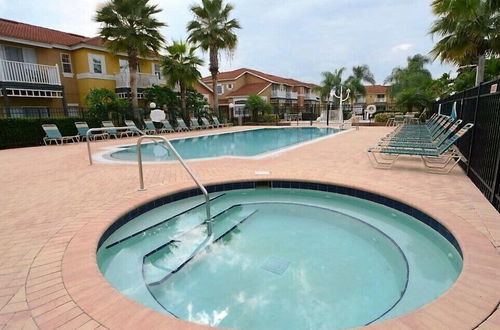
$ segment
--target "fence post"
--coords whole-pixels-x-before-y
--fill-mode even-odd
[[[477,93],[476,96],[476,101],[474,109],[473,125],[474,125],[471,132],[471,137],[468,156],[469,158],[467,161],[467,167],[466,174],[469,175],[470,169],[470,163],[472,152],[474,140],[476,129],[477,112],[479,107],[479,103],[481,91],[481,87],[483,83],[481,83],[478,87]]]

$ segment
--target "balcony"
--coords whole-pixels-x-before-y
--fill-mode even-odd
[[[296,92],[287,92],[287,99],[297,100],[298,98],[298,93]]]
[[[0,60],[0,81],[5,82],[9,82],[31,84],[37,84],[61,86],[60,76],[58,66],[43,65],[31,63],[18,62],[14,61]]]
[[[386,98],[376,98],[375,101],[375,103],[386,103]]]
[[[314,101],[318,100],[318,96],[316,94],[312,93],[307,93],[306,95],[305,93],[304,99],[307,100],[314,100]]]
[[[287,93],[286,91],[278,90],[273,90],[272,92],[272,96],[270,97],[275,98],[287,98]]]
[[[150,74],[138,73],[137,84],[137,88],[149,88],[154,85],[158,85],[166,83],[164,80],[158,78],[158,76],[154,74]],[[115,75],[116,88],[130,88],[130,72],[122,72]]]

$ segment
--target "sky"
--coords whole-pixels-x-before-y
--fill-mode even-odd
[[[320,83],[322,72],[346,67],[345,80],[350,73],[353,66],[367,64],[373,73],[378,84],[382,84],[394,67],[405,65],[407,57],[419,53],[426,55],[433,48],[433,41],[428,31],[434,19],[430,6],[430,0],[230,0],[234,7],[232,17],[239,20],[243,29],[237,30],[238,40],[237,50],[230,56],[221,54],[220,67],[221,72],[245,67],[280,76],[312,83]],[[99,25],[93,21],[96,9],[104,4],[104,0],[43,0],[43,6],[41,0],[0,0],[0,17],[91,37],[97,35]],[[169,25],[160,31],[167,41],[186,39],[186,24],[194,17],[188,8],[201,0],[149,0],[163,9],[156,18]],[[455,72],[454,67],[441,64],[437,59],[428,68],[435,78],[446,72]],[[200,70],[203,76],[208,75],[208,55],[200,53],[206,64]]]

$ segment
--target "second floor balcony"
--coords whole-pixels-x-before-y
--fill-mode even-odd
[[[158,85],[166,83],[164,80],[160,79],[157,75],[153,74],[137,73],[137,88],[149,88],[154,85]],[[130,72],[122,72],[115,75],[116,88],[130,88]]]
[[[272,96],[270,97],[275,98],[286,98],[287,96],[287,92],[282,90],[273,90],[272,92]]]
[[[383,98],[377,98],[375,99],[375,103],[386,103],[387,101],[385,97]]]
[[[31,84],[56,85],[61,86],[61,81],[58,66],[44,65],[32,63],[18,62],[14,61],[0,60],[0,81],[5,82],[9,82]]]
[[[304,95],[304,99],[307,100],[316,100],[320,97],[319,96],[313,93],[307,93]]]

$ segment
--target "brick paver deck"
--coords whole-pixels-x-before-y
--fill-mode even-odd
[[[138,165],[88,164],[85,144],[0,150],[0,266],[0,328],[25,329],[37,328],[86,329],[106,328],[115,329],[181,328],[186,329],[204,327],[168,317],[144,307],[115,291],[100,274],[96,264],[95,251],[100,234],[121,214],[146,201],[177,190],[193,187],[193,183],[178,164],[149,164],[145,166],[146,192],[138,192]],[[358,131],[347,132],[273,157],[256,160],[231,158],[189,162],[204,183],[213,183],[241,180],[276,179],[308,180],[345,185],[378,193],[405,202],[430,214],[450,229],[464,249],[464,269],[455,285],[439,299],[408,315],[371,326],[380,329],[446,329],[500,329],[500,313],[497,308],[500,298],[500,216],[458,167],[449,175],[427,174],[418,159],[405,158],[391,170],[378,170],[371,167],[366,155],[366,148],[376,142],[389,129],[363,127]],[[94,150],[114,144],[133,143],[136,139],[93,143]],[[169,137],[202,134],[207,132],[170,134]],[[269,176],[257,176],[254,171],[271,171]]]

